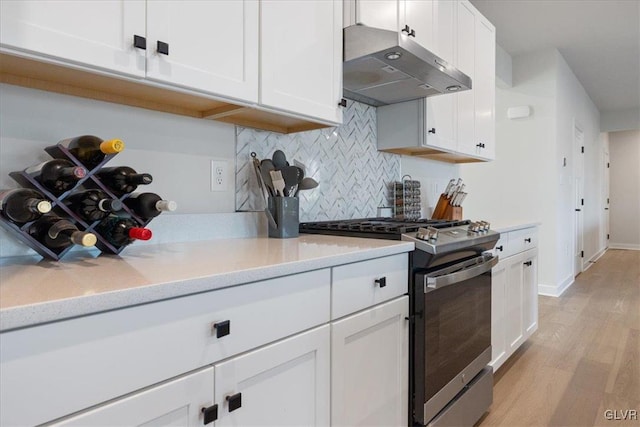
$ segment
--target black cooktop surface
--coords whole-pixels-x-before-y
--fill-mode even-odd
[[[448,220],[432,220],[428,219],[406,220],[391,218],[366,218],[364,219],[354,219],[327,221],[301,223],[299,227],[299,233],[336,235],[343,236],[376,238],[380,239],[401,240],[401,234],[415,232],[421,227],[432,227],[440,229],[470,224],[469,220],[452,221]]]

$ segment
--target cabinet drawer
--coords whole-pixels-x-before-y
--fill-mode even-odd
[[[509,233],[501,233],[500,238],[493,249],[491,251],[493,254],[498,256],[500,260],[512,255],[513,253],[509,244]]]
[[[514,230],[509,233],[509,243],[511,254],[515,254],[523,251],[537,247],[538,244],[537,229],[534,227],[518,230]]]
[[[388,300],[407,293],[408,289],[408,254],[400,254],[392,256],[350,264],[333,268],[332,289],[332,320],[343,316]]]
[[[0,416],[0,425],[30,425],[42,423],[153,384],[326,322],[330,313],[330,271],[326,269],[209,292],[8,332],[1,335],[0,357],[2,377],[0,399],[3,409]],[[229,321],[229,334],[217,338],[218,331],[213,324]]]

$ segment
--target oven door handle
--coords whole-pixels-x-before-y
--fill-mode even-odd
[[[483,260],[480,262],[476,262],[467,267],[449,274],[434,277],[424,276],[424,292],[426,293],[476,277],[492,269],[498,263],[498,256],[483,256],[478,258]]]

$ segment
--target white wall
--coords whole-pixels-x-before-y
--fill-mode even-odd
[[[496,88],[496,160],[488,164],[466,164],[461,166],[461,175],[468,185],[469,195],[465,203],[465,217],[482,218],[497,224],[542,221],[539,231],[539,280],[541,293],[559,295],[573,280],[574,193],[573,180],[573,138],[574,120],[579,123],[585,135],[585,263],[598,255],[603,248],[601,237],[603,154],[600,136],[598,111],[558,51],[552,49],[513,57],[513,88]],[[530,117],[513,120],[506,119],[507,108],[528,105],[533,109]]]
[[[628,109],[617,111],[610,111],[602,112],[601,117],[600,126],[602,132],[608,132],[628,130],[636,130],[640,129],[640,108],[635,108],[633,109]]]
[[[640,250],[640,130],[633,131],[613,132],[609,134],[610,168],[610,247],[614,248],[633,249]]]

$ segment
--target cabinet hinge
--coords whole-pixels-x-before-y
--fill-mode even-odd
[[[581,258],[584,258],[584,251],[581,251]]]

